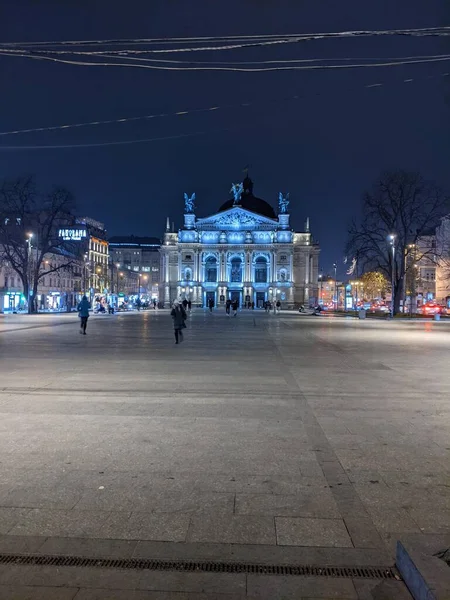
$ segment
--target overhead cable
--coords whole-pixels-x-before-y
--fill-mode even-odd
[[[131,122],[142,120],[148,120],[160,117],[181,116],[197,113],[242,107],[251,107],[256,105],[281,103],[286,101],[304,99],[308,95],[296,95],[288,97],[274,100],[266,100],[260,101],[209,107],[197,109],[191,109],[169,113],[163,113],[133,117],[129,117],[111,120],[94,121],[56,126],[44,127],[0,132],[0,136],[69,129],[74,128]],[[101,146],[118,145],[127,145],[131,144],[176,139],[186,137],[202,135],[209,133],[205,131],[164,137],[117,141],[99,143],[77,144],[45,145],[11,146],[0,146],[0,150],[40,149],[75,148],[97,147]],[[424,78],[410,78],[404,79],[399,83],[413,83],[413,82],[446,77],[450,76],[450,72],[445,72],[437,75],[430,75]],[[386,87],[386,84],[382,82],[376,82],[364,85],[359,89],[371,89],[375,88]],[[212,134],[230,130],[229,129],[211,130]],[[315,97],[323,95],[323,93],[317,93],[310,95]]]
[[[146,44],[189,43],[195,42],[202,43],[233,41],[230,46],[186,48],[175,48],[163,50],[152,50],[148,52],[185,52],[232,49],[239,47],[247,47],[245,42],[250,41],[250,45],[281,43],[294,43],[298,41],[342,37],[357,37],[395,35],[418,36],[445,36],[450,35],[450,27],[438,27],[381,30],[361,30],[334,32],[300,33],[288,34],[269,34],[234,36],[219,36],[172,38],[150,38],[95,40],[76,40],[25,42],[12,42],[0,44],[3,48],[51,46],[77,46],[100,45]],[[237,44],[234,42],[242,42]]]
[[[136,68],[165,71],[216,71],[249,72],[297,71],[346,69],[365,68],[388,67],[401,66],[411,64],[419,64],[441,62],[450,60],[450,55],[440,55],[434,58],[415,59],[407,60],[397,60],[373,63],[357,63],[326,65],[294,65],[263,67],[238,67],[226,66],[222,67],[214,66],[194,66],[196,67],[169,66],[137,63],[103,62],[81,61],[57,58],[49,56],[21,53],[10,54],[4,51],[0,50],[0,55],[27,58],[35,60],[45,60],[60,63],[78,66],[113,67]],[[116,57],[105,56],[105,58],[110,58],[115,59]],[[146,59],[133,59],[141,61]]]

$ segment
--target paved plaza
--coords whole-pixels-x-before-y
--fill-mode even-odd
[[[0,315],[0,553],[98,557],[225,561],[277,565],[393,566],[397,539],[419,540],[450,547],[450,324],[442,322],[396,322],[353,319],[241,311],[237,318],[196,309],[189,318],[184,343],[176,346],[168,310],[90,317],[87,336],[79,335],[77,315]],[[159,571],[0,564],[0,600],[205,600],[335,598],[344,599],[409,598],[402,582],[365,579],[283,576],[256,574]]]

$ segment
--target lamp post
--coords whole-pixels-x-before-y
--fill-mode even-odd
[[[392,261],[391,284],[391,318],[395,317],[394,316],[394,304],[395,294],[394,290],[395,282],[395,243],[396,235],[391,233],[388,237],[392,250]]]
[[[30,299],[32,295],[31,284],[31,276],[32,272],[31,259],[31,251],[32,249],[31,242],[33,235],[33,233],[29,233],[28,235],[27,233],[27,239],[26,241],[28,245],[28,266],[27,270],[28,288],[27,300],[28,304],[28,310],[30,313],[31,302],[30,304]]]
[[[116,284],[117,282],[116,288],[116,292],[118,296],[119,293],[119,275],[120,263],[116,263]]]
[[[335,311],[337,311],[338,306],[338,302],[337,279],[337,263],[334,263],[333,265],[335,277]]]
[[[322,285],[323,273],[320,273],[318,277],[319,279],[320,288],[319,295],[319,305],[322,305]]]
[[[99,265],[96,270],[97,276],[97,283],[99,290],[100,295],[102,292],[101,287],[101,279],[102,269]]]
[[[146,296],[148,301],[148,285],[145,283],[144,284],[144,292],[143,292]],[[143,275],[143,278],[144,282],[147,282],[148,278],[148,276],[147,275]]]

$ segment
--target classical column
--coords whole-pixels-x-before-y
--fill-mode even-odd
[[[305,279],[304,284],[305,286],[309,285],[310,277],[310,255],[309,250],[305,256]]]
[[[219,272],[219,281],[223,282],[224,280],[225,282],[225,255],[224,251],[220,251],[219,256],[219,263],[220,267]]]
[[[272,253],[272,259],[271,276],[271,280],[274,285],[276,283],[276,279],[277,259],[277,250],[274,249]]]
[[[198,279],[199,283],[203,282],[204,280],[204,270],[203,253],[201,252],[199,252],[198,267],[199,272],[198,273]]]
[[[166,253],[164,257],[165,261],[165,280],[168,284],[170,282],[169,271],[169,253]]]

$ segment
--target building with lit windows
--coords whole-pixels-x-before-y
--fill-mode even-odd
[[[280,193],[277,214],[271,204],[253,195],[253,181],[247,176],[241,184],[232,186],[233,197],[222,204],[215,214],[202,218],[196,217],[194,204],[195,194],[189,198],[185,193],[184,227],[177,232],[170,231],[169,219],[161,249],[162,263],[161,284],[164,304],[168,306],[176,299],[183,298],[190,299],[195,305],[206,306],[212,300],[216,306],[225,303],[227,299],[238,300],[240,307],[252,303],[259,308],[266,302],[280,301],[285,308],[318,302],[318,263],[320,248],[313,240],[307,219],[304,231],[296,232],[290,227],[289,196]]]
[[[140,237],[133,235],[129,236],[114,236],[109,239],[109,248],[113,278],[113,289],[117,289],[118,293],[129,295],[138,293],[142,296],[147,296],[152,300],[159,301],[160,268],[160,252],[161,242],[158,238],[150,237]]]
[[[95,296],[107,294],[110,283],[109,258],[109,245],[104,224],[88,217],[84,217],[76,219],[76,225],[77,229],[69,230],[78,233],[76,239],[81,241],[84,249],[83,286],[83,290],[91,299]],[[71,237],[69,239],[73,240],[75,238]]]

